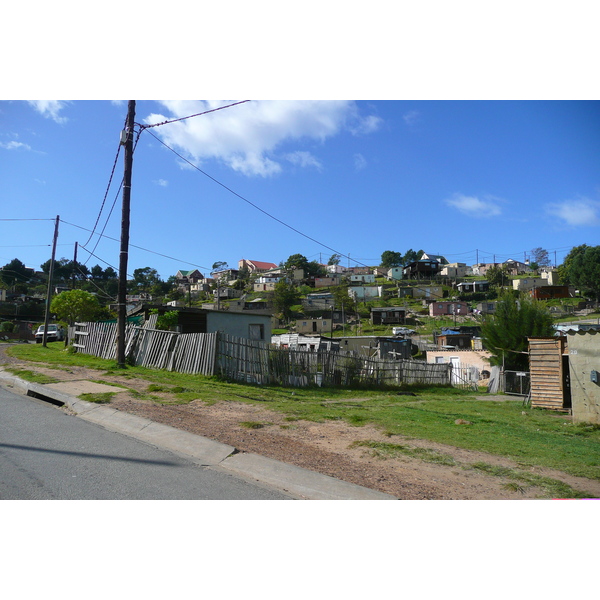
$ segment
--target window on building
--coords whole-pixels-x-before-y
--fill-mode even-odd
[[[264,340],[264,324],[249,324],[249,338],[255,340]]]

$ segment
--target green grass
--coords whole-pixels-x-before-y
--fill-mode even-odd
[[[7,371],[24,380],[34,383],[45,384],[56,383],[60,382],[60,380],[50,376],[34,372],[26,369],[6,368],[6,372]]]
[[[450,455],[426,448],[410,447],[405,445],[382,442],[366,441],[353,442],[352,447],[364,447],[369,448],[374,456],[381,458],[392,458],[400,456],[406,456],[420,459],[426,462],[450,466],[454,466],[458,463]]]
[[[480,401],[475,398],[479,393],[450,388],[415,386],[408,387],[416,396],[400,395],[398,391],[326,388],[291,388],[230,383],[214,378],[133,367],[120,369],[112,362],[39,345],[16,345],[6,350],[14,357],[57,366],[84,366],[96,369],[101,373],[146,381],[149,385],[148,393],[139,395],[143,399],[157,403],[182,404],[197,400],[210,404],[226,401],[236,401],[261,406],[280,413],[289,421],[302,420],[321,422],[339,419],[359,428],[369,423],[389,435],[390,444],[400,445],[407,438],[423,439],[509,458],[524,467],[535,466],[556,469],[577,476],[600,480],[600,426],[570,423],[570,417],[542,409],[524,410],[521,399],[498,401]],[[150,391],[168,393],[168,399],[153,396]],[[469,426],[455,425],[457,418],[472,422]]]
[[[545,496],[553,498],[590,498],[592,495],[574,489],[569,485],[555,479],[523,471],[523,470],[491,465],[484,462],[479,462],[471,465],[471,468],[481,471],[489,475],[511,479],[515,480],[504,485],[506,488],[512,491],[518,491],[524,493],[527,487],[534,487],[541,488]]]
[[[106,392],[104,393],[84,393],[78,396],[80,399],[88,402],[104,404],[106,403],[110,403],[115,394],[116,393],[110,392]]]

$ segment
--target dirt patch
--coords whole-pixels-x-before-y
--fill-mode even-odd
[[[509,459],[441,444],[394,435],[390,437],[370,425],[355,426],[339,421],[316,423],[300,420],[289,420],[285,416],[262,407],[243,403],[232,399],[210,404],[197,400],[185,405],[164,405],[141,399],[128,392],[121,392],[112,399],[111,407],[234,446],[240,451],[255,453],[393,495],[400,499],[433,499],[440,500],[463,499],[531,499],[543,497],[541,488],[516,485],[512,479],[489,475],[472,467],[474,463],[483,462],[491,465],[519,469],[518,465]],[[31,363],[21,362],[5,355],[0,344],[0,365],[22,368],[50,375],[63,381],[91,380],[123,385],[131,390],[145,393],[151,382],[123,377],[100,375],[98,371],[77,367],[61,370],[50,369]],[[600,482],[576,477],[548,469],[530,468],[529,472],[561,481],[594,497],[600,497]],[[377,457],[372,448],[358,445],[362,442],[401,445],[409,450],[425,452],[425,459],[407,455],[395,455],[390,458]],[[164,400],[169,394],[156,393]],[[428,461],[440,459],[444,464]]]

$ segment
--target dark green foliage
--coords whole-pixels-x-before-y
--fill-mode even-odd
[[[587,246],[586,244],[573,248],[569,254],[565,257],[564,264],[564,268],[561,272],[561,276],[566,282],[579,288],[583,294],[590,295],[600,302],[600,246]]]
[[[292,307],[299,302],[300,298],[298,291],[294,285],[289,283],[288,283],[283,279],[276,283],[272,295],[273,306],[276,312],[281,313],[284,319],[289,320],[292,315]]]
[[[63,292],[54,297],[51,303],[50,309],[52,313],[56,314],[57,320],[67,323],[71,325],[77,321],[87,322],[88,321],[94,321],[104,315],[101,315],[101,308],[96,296],[86,291],[76,289]]]
[[[388,268],[400,266],[403,264],[402,261],[403,259],[401,253],[393,251],[387,250],[382,253],[381,258],[381,267]]]
[[[528,337],[550,337],[554,335],[553,320],[544,303],[528,298],[517,300],[511,292],[501,295],[494,315],[487,316],[482,324],[481,330],[484,347],[492,353],[491,363],[509,370],[528,370]]]
[[[491,288],[496,288],[511,284],[510,283],[510,278],[507,267],[504,265],[500,266],[494,266],[489,268],[486,273],[486,278]]]

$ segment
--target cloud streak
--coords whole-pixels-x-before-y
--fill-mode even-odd
[[[11,142],[4,143],[0,142],[0,147],[5,149],[8,150],[17,150],[15,149],[31,151],[31,147],[27,144],[19,142],[13,141],[9,141]]]
[[[486,196],[482,199],[475,196],[469,196],[457,193],[445,200],[445,203],[468,217],[477,218],[490,218],[498,216],[503,213],[499,203],[499,199],[490,196]]]
[[[346,101],[254,101],[217,112],[159,127],[154,130],[165,143],[184,154],[197,165],[211,158],[244,175],[268,177],[282,173],[286,161],[298,167],[321,169],[323,165],[313,154],[301,148],[306,143],[321,143],[345,131],[355,135],[367,135],[377,130],[383,121],[372,115],[361,115],[355,102]],[[168,115],[152,114],[143,120],[147,125],[173,118],[179,118],[225,105],[229,101],[162,101]]]
[[[61,117],[59,113],[69,104],[65,101],[47,100],[38,100],[36,101],[28,101],[29,104],[39,113],[46,118],[49,118],[60,124],[64,124],[69,120],[65,117]]]
[[[584,197],[580,198],[567,200],[555,203],[551,203],[546,206],[546,210],[547,214],[558,219],[568,226],[573,227],[596,226],[600,225],[600,202]]]

